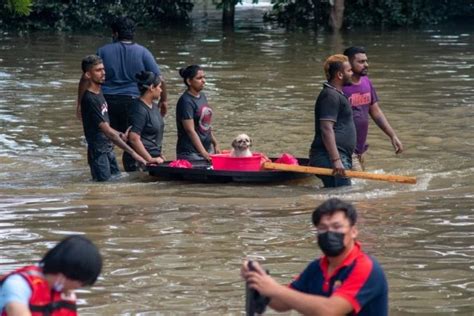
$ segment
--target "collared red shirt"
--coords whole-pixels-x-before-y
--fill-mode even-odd
[[[310,263],[297,279],[290,284],[290,287],[301,292],[328,297],[335,295],[339,296],[345,299],[352,305],[353,309],[352,315],[372,315],[383,316],[388,315],[388,285],[382,268],[376,260],[362,251],[360,243],[356,242],[352,250],[344,260],[341,265],[334,270],[330,276],[328,273],[328,261],[326,255]]]

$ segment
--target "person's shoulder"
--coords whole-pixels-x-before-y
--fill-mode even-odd
[[[376,274],[381,276],[385,275],[382,267],[375,257],[372,256],[362,251],[361,251],[357,259],[359,265],[362,265],[368,267],[366,268],[371,268],[371,273]]]
[[[87,89],[84,93],[82,98],[84,103],[91,105],[92,104],[96,106],[102,106],[106,101],[102,93],[94,93],[88,90]]]
[[[323,100],[326,102],[329,100],[336,102],[341,94],[335,90],[336,89],[326,86],[324,86],[320,93],[318,97],[319,100]]]
[[[321,258],[317,258],[311,261],[308,265],[308,267],[310,267],[315,270],[320,271],[322,271],[322,256]]]
[[[28,284],[28,281],[19,273],[17,272],[15,272],[11,274],[6,276],[5,279],[3,279],[1,284],[3,285],[8,284],[12,284],[21,283]]]
[[[360,79],[366,82],[364,83],[370,84],[368,85],[373,86],[373,84],[370,78],[368,77],[370,76],[364,76]]]
[[[28,281],[21,274],[17,273],[13,273],[5,278],[2,283],[1,285],[1,289],[3,293],[11,293],[9,292],[17,293],[21,293],[26,295],[31,294],[31,287]]]
[[[304,271],[312,273],[319,272],[321,271],[321,258],[316,258],[308,263]]]
[[[204,92],[201,91],[199,97],[199,101],[203,102],[207,102],[207,97]]]
[[[147,105],[143,103],[140,99],[135,99],[134,102],[131,103],[131,105],[130,109],[132,113],[136,113],[145,114],[147,113]]]
[[[91,92],[90,90],[86,90],[83,95],[83,99],[84,98],[95,100],[100,100],[104,97],[103,96],[102,92],[98,93]]]
[[[335,88],[332,87],[326,84],[324,84],[322,89],[320,93],[320,95],[337,95],[338,93]]]
[[[183,92],[178,101],[179,103],[179,101],[184,102],[192,102],[194,98],[192,95],[191,95],[186,91],[184,92]]]
[[[193,105],[192,100],[187,92],[185,91],[186,92],[182,93],[177,102],[177,109],[182,109]]]
[[[129,46],[129,47],[138,51],[140,51],[144,53],[147,53],[151,54],[151,51],[146,47],[142,45],[135,42],[134,43]]]
[[[89,90],[85,90],[83,94],[82,99],[84,101],[89,102],[89,101],[93,96],[93,95]]]
[[[111,49],[117,46],[117,42],[112,42],[114,43],[108,43],[99,47],[97,50],[98,53],[106,51]]]

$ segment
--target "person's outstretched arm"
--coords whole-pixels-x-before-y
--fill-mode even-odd
[[[138,134],[134,132],[130,132],[128,138],[129,142],[134,150],[149,163],[152,164],[160,164],[164,162],[164,159],[161,157],[152,157],[146,149],[141,140],[141,136]]]
[[[401,142],[398,138],[395,132],[391,126],[386,118],[377,102],[371,105],[369,113],[372,118],[379,128],[389,137],[394,148],[396,154],[403,153],[403,146]]]
[[[107,122],[103,122],[99,124],[99,127],[104,134],[116,145],[123,150],[130,154],[133,158],[134,159],[141,164],[146,165],[147,161],[133,150],[130,146],[127,145],[121,137],[120,133],[111,127],[110,126]]]
[[[269,306],[273,309],[281,312],[293,309],[304,315],[319,315],[323,316],[334,315],[345,315],[351,312],[353,308],[349,301],[339,296],[324,297],[317,295],[304,293],[280,284],[265,272],[259,264],[254,262],[255,271],[250,271],[242,267],[241,272],[244,279],[248,282],[250,287],[258,291],[260,294],[270,298]]]

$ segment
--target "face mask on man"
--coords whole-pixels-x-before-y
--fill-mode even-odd
[[[335,257],[339,255],[344,251],[345,247],[344,242],[344,238],[345,234],[343,233],[328,231],[317,235],[317,239],[319,247],[326,256],[331,257]]]
[[[58,292],[60,292],[64,289],[65,283],[64,285],[64,280],[59,279],[55,281],[53,285],[53,289]]]

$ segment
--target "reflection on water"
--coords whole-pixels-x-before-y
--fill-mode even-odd
[[[108,184],[92,183],[86,163],[81,124],[74,118],[74,102],[81,58],[109,40],[108,35],[67,35],[38,33],[19,37],[5,33],[0,36],[1,57],[0,62],[0,240],[0,271],[4,272],[36,260],[64,234],[85,233],[97,242],[106,258],[104,272],[96,286],[80,291],[81,313],[86,315],[225,314],[243,314],[244,287],[238,276],[239,262],[247,255],[261,260],[281,282],[287,282],[318,254],[310,224],[310,214],[316,205],[330,196],[337,196],[354,202],[360,211],[360,237],[366,250],[378,258],[383,265],[389,280],[391,315],[424,314],[473,315],[474,267],[474,203],[473,120],[474,94],[472,72],[474,67],[472,27],[412,31],[348,33],[340,36],[302,32],[287,32],[243,19],[234,33],[223,33],[215,22],[198,23],[191,30],[160,30],[139,34],[138,41],[151,49],[161,66],[168,83],[170,104],[175,104],[184,87],[176,69],[191,63],[202,63],[208,76],[207,95],[215,113],[215,128],[218,138],[225,149],[237,133],[246,132],[254,138],[254,149],[275,157],[286,151],[298,156],[306,156],[313,134],[313,105],[323,80],[321,65],[326,56],[350,45],[366,45],[370,60],[370,75],[377,89],[382,107],[406,148],[406,154],[395,156],[388,140],[374,125],[370,129],[368,163],[370,172],[414,175],[419,179],[415,186],[359,180],[350,188],[322,190],[317,179],[289,184],[249,186],[211,185],[157,182],[146,175],[130,175]],[[165,155],[173,159],[176,134],[173,109],[166,120]]]

